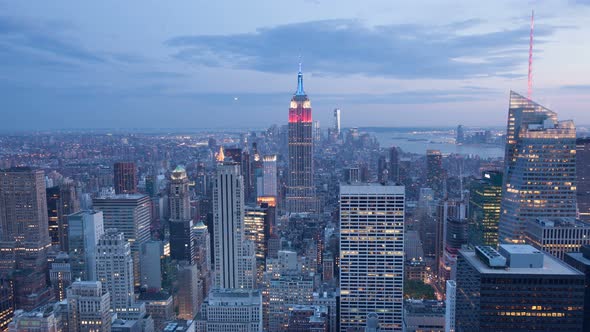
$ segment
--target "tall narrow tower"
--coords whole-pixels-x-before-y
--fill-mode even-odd
[[[171,258],[178,260],[185,260],[192,264],[194,253],[192,228],[193,224],[190,211],[190,201],[189,182],[186,171],[183,167],[179,166],[172,172],[170,179],[169,193],[170,219],[170,240]]]
[[[303,76],[300,63],[297,89],[290,102],[289,115],[288,136],[289,158],[289,170],[286,203],[287,212],[312,212],[316,210],[315,190],[313,183],[313,146],[312,123],[312,114],[311,103],[304,90],[303,85]]]
[[[215,288],[220,289],[254,288],[254,279],[255,261],[253,247],[245,241],[244,228],[244,190],[243,177],[240,173],[240,165],[232,162],[226,162],[218,164],[213,194],[214,250]]]

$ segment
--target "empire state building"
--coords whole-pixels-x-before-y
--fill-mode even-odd
[[[289,114],[288,137],[289,159],[289,168],[286,203],[286,208],[288,212],[313,212],[317,211],[317,203],[313,181],[313,147],[312,124],[312,116],[311,103],[304,90],[303,85],[303,76],[300,65],[298,76],[298,82],[297,89],[290,103]]]

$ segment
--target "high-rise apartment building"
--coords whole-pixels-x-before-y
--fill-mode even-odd
[[[75,281],[67,291],[68,313],[68,331],[77,332],[89,332],[93,331],[100,332],[111,332],[110,294],[100,281]]]
[[[102,211],[88,210],[84,210],[68,216],[69,228],[68,243],[70,263],[72,272],[72,280],[79,279],[83,281],[97,281],[96,266],[96,250],[98,242],[104,232],[103,215]]]
[[[404,218],[405,188],[401,186],[392,186],[376,184],[340,185],[340,228],[341,232],[340,243],[340,317],[341,331],[364,328],[367,314],[378,312],[381,331],[401,331],[403,310],[404,240]]]
[[[590,221],[590,137],[578,138],[576,141],[576,169],[577,191],[577,203],[579,215],[579,218],[586,221]]]
[[[243,178],[240,174],[240,164],[225,162],[218,165],[213,194],[213,217],[215,288],[254,288],[255,267],[254,246],[247,245],[244,233],[244,197]]]
[[[170,227],[170,240],[171,258],[178,260],[185,260],[192,264],[194,255],[194,239],[192,231],[193,222],[191,215],[189,181],[185,169],[179,165],[171,174],[168,194],[170,215],[169,223]]]
[[[507,130],[502,200],[499,227],[499,241],[503,243],[523,243],[526,221],[540,218],[576,217],[576,131],[573,121],[558,121],[556,113],[516,93],[511,91]]]
[[[51,300],[51,291],[47,284],[46,278],[47,268],[47,250],[51,244],[48,228],[48,221],[44,171],[27,168],[13,168],[0,171],[0,278],[10,278],[14,283],[15,309],[31,310]]]
[[[131,255],[130,244],[125,239],[124,234],[116,229],[107,229],[104,234],[100,237],[97,247],[96,267],[98,280],[105,289],[109,291],[111,299],[111,308],[116,311],[125,311],[135,303],[134,292],[134,284],[133,263]]]
[[[137,193],[137,174],[136,167],[134,162],[118,162],[114,164],[114,185],[116,194],[133,194]]]
[[[469,201],[469,217],[474,235],[472,239],[473,244],[495,246],[498,242],[498,226],[500,215],[500,209],[502,190],[502,173],[498,171],[483,171],[481,179],[476,181],[470,190]]]
[[[300,68],[298,75],[298,84],[297,89],[290,102],[288,132],[289,162],[289,168],[286,199],[286,208],[288,212],[311,212],[317,210],[317,204],[314,184],[313,181],[313,146],[312,123],[312,114],[311,103],[303,88],[303,75]]]
[[[563,262],[528,245],[501,244],[498,251],[488,246],[478,246],[473,250],[463,249],[459,251],[458,270],[456,284],[456,328],[457,332],[472,331],[574,331],[582,331],[584,296],[584,275]]]
[[[105,230],[112,228],[116,229],[120,232],[124,233],[125,239],[130,243],[132,256],[133,257],[135,286],[140,287],[140,271],[139,252],[141,245],[150,240],[151,202],[149,196],[141,194],[123,194],[117,195],[104,196],[93,199],[93,208],[103,212],[103,222]]]

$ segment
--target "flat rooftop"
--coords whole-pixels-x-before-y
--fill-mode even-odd
[[[499,246],[508,252],[508,253],[513,254],[536,254],[540,253],[540,251],[530,245],[526,245],[520,244],[516,245],[512,244],[502,244]]]
[[[590,223],[582,220],[571,217],[570,218],[566,217],[560,218],[541,218],[531,221],[544,228],[590,228]]]
[[[340,194],[343,195],[373,194],[405,194],[405,187],[391,184],[369,183],[362,183],[358,183],[346,184],[340,184]]]
[[[108,194],[110,195],[100,196],[93,199],[94,200],[134,200],[139,199],[144,197],[148,197],[147,195],[143,194]]]
[[[561,276],[565,275],[576,276],[582,276],[583,274],[560,260],[544,253],[543,266],[539,268],[492,268],[478,258],[473,250],[462,249],[458,251],[466,260],[482,274],[513,275],[525,275],[529,274],[536,275],[550,275]],[[532,250],[529,248],[508,248],[515,250],[512,252],[518,254],[523,253],[528,253]],[[531,246],[513,245],[508,245],[508,247],[529,247]],[[538,251],[538,250],[534,248],[532,249]]]

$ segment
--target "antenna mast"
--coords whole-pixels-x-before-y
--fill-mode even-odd
[[[528,69],[528,94],[527,96],[529,100],[531,100],[532,94],[532,73],[533,51],[533,44],[534,22],[534,11],[533,9],[531,17],[530,34],[529,54]]]

